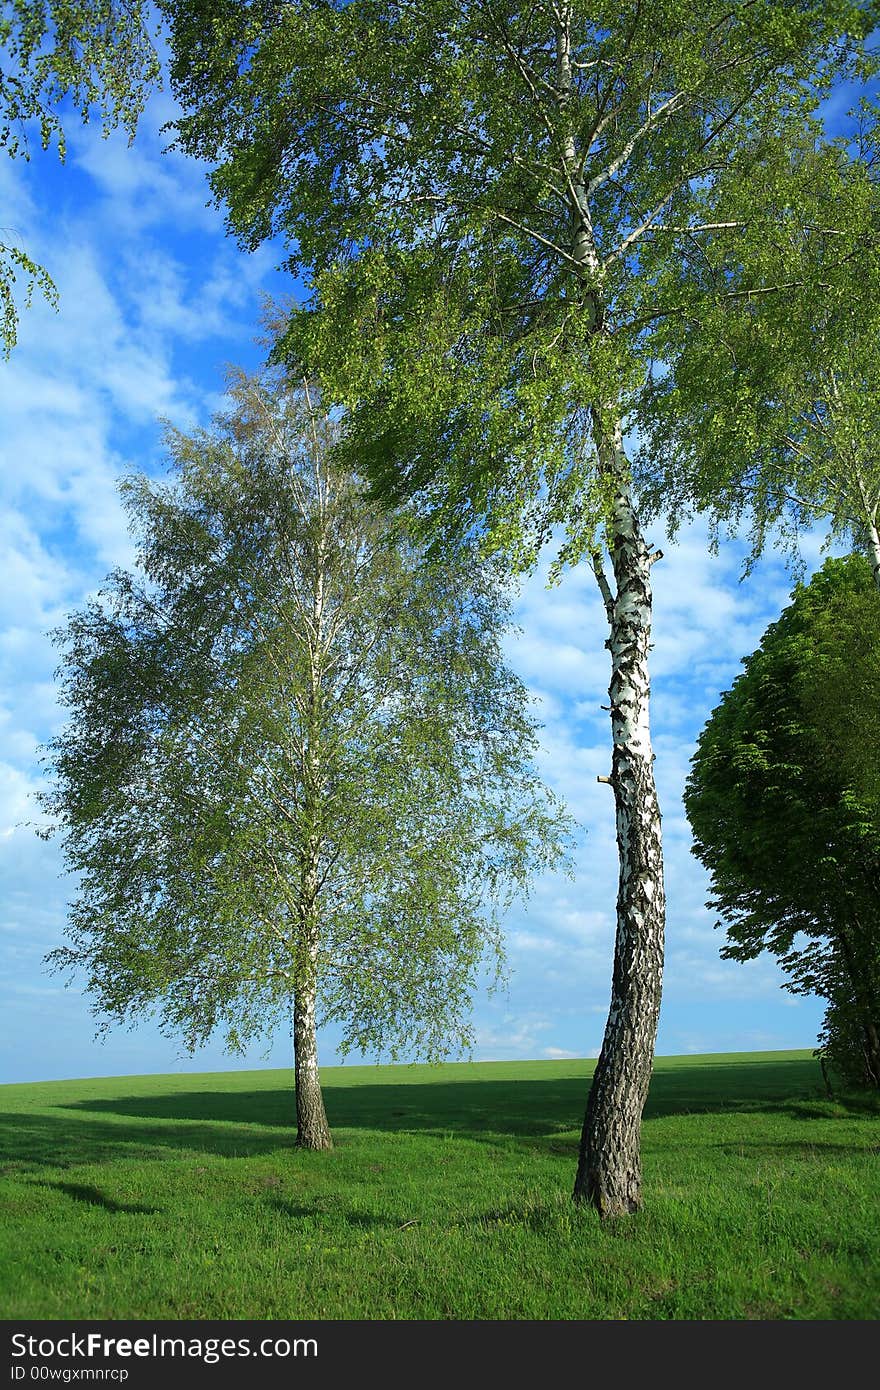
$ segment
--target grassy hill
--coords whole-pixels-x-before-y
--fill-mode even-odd
[[[644,1125],[645,1208],[635,1217],[605,1225],[570,1202],[580,1124],[592,1063],[582,1061],[327,1068],[323,1075],[336,1148],[327,1155],[294,1150],[292,1076],[286,1070],[138,1077],[0,1086],[0,1186],[4,1215],[0,1271],[0,1316],[7,1318],[329,1318],[532,1319],[875,1318],[880,1314],[880,1114],[868,1099],[828,1101],[810,1052],[658,1058]]]

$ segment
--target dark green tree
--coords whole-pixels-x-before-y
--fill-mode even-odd
[[[310,303],[293,320],[284,349],[290,360],[321,371],[329,397],[348,407],[351,442],[380,495],[393,500],[415,493],[442,536],[475,528],[525,566],[553,530],[563,538],[560,560],[592,564],[608,616],[613,789],[620,866],[611,1008],[585,1115],[575,1194],[609,1216],[636,1209],[641,1201],[640,1124],[652,1067],[662,983],[665,892],[649,715],[653,551],[644,536],[626,437],[656,358],[656,325],[683,312],[680,288],[669,268],[693,265],[705,240],[732,246],[767,236],[765,224],[705,215],[716,189],[737,188],[800,134],[832,76],[871,23],[871,6],[839,0],[797,3],[658,0],[540,0],[525,7],[508,0],[356,0],[185,4],[163,0],[172,32],[173,82],[184,109],[179,145],[214,165],[212,184],[234,231],[248,247],[277,234],[312,287]]]
[[[530,765],[536,739],[526,691],[501,656],[511,593],[498,567],[463,545],[430,556],[410,538],[406,515],[390,516],[363,501],[356,479],[332,462],[338,427],[323,414],[308,382],[295,387],[278,373],[233,382],[231,408],[205,433],[168,435],[176,479],[167,486],[133,475],[123,488],[139,550],[138,573],[115,572],[98,598],[60,630],[62,694],[71,718],[48,752],[54,782],[45,798],[78,886],[65,945],[50,957],[56,966],[83,968],[98,1012],[117,1022],[158,1012],[163,1029],[193,1049],[219,1028],[233,1051],[292,1019],[299,1145],[330,1147],[317,1066],[317,1018],[344,1023],[343,1047],[439,1056],[468,1046],[470,997],[481,966],[502,961],[498,916],[512,894],[526,891],[529,871],[558,861],[569,823]]]
[[[768,950],[780,960],[794,993],[816,993],[829,1001],[822,1044],[843,1073],[880,1087],[880,685],[880,608],[866,557],[827,561],[810,582],[795,589],[792,603],[769,629],[700,735],[685,793],[685,805],[694,835],[694,852],[711,875],[711,907],[720,912],[728,930],[722,956],[744,962]]]
[[[148,92],[159,76],[159,65],[150,18],[150,6],[143,0],[5,0],[0,13],[0,150],[12,157],[30,158],[28,127],[36,123],[43,150],[55,143],[62,161],[67,148],[61,110],[65,101],[83,121],[98,113],[105,133],[120,123],[132,138]],[[58,298],[50,275],[19,246],[0,239],[0,345],[7,356],[15,344],[19,325],[14,289],[18,275],[25,277],[25,304],[29,303],[34,289],[39,288],[54,305]]]

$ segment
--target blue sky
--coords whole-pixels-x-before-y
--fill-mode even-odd
[[[268,248],[246,256],[225,236],[221,213],[209,207],[203,169],[163,149],[160,127],[172,112],[167,96],[152,100],[133,148],[119,135],[103,141],[96,127],[70,128],[67,164],[36,149],[31,163],[0,161],[0,221],[54,277],[61,296],[58,314],[39,301],[22,316],[20,342],[9,363],[0,363],[0,1004],[0,1082],[289,1063],[291,1042],[285,1031],[244,1058],[229,1058],[218,1045],[190,1056],[148,1024],[95,1041],[96,1021],[81,990],[47,974],[41,958],[61,940],[72,885],[63,875],[58,844],[40,841],[26,823],[38,817],[31,798],[39,783],[38,747],[61,726],[52,677],[57,657],[47,633],[97,588],[108,569],[133,560],[115,480],[130,469],[162,470],[161,416],[184,428],[206,421],[222,400],[224,364],[256,365],[260,295],[294,289],[276,267],[281,252]],[[604,615],[591,573],[572,571],[552,590],[540,571],[524,587],[508,658],[533,690],[543,722],[541,768],[582,825],[575,878],[546,877],[535,884],[531,900],[506,920],[511,976],[507,989],[474,1002],[477,1059],[595,1056],[601,1043],[610,990],[617,866],[611,789],[595,780],[609,769]],[[659,1053],[813,1047],[824,1005],[788,995],[770,957],[745,965],[721,961],[705,875],[691,855],[681,793],[696,736],[721,694],[789,596],[791,578],[772,554],[741,584],[741,550],[730,544],[713,558],[699,522],[670,545],[657,529],[666,557],[653,571],[656,596],[653,723],[667,865],[668,949]],[[337,1062],[334,1029],[320,1036],[322,1062]],[[819,535],[807,543],[808,572],[821,562]]]

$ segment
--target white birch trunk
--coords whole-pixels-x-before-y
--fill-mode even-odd
[[[872,502],[865,479],[860,469],[856,465],[852,470],[862,506],[868,541],[873,576],[876,587],[880,590],[880,531],[878,531],[878,498],[876,485],[872,488],[873,500]]]
[[[619,873],[616,932],[611,1004],[602,1048],[588,1097],[574,1191],[575,1201],[591,1203],[605,1217],[635,1211],[641,1204],[640,1123],[651,1077],[661,997],[664,944],[665,906],[660,812],[655,784],[649,718],[650,685],[648,667],[652,617],[651,560],[632,505],[619,425],[611,440],[599,440],[600,465],[613,470],[617,485],[608,537],[617,593],[606,592],[611,630],[608,642],[613,670],[609,687],[613,745],[611,781],[615,798]]]
[[[876,522],[871,518],[868,527],[873,575],[876,587],[880,590],[880,535]]]
[[[294,995],[294,1059],[298,1147],[325,1151],[333,1146],[324,1106],[318,1067],[316,1024],[317,979],[319,952],[319,879],[322,844],[322,784],[321,729],[324,667],[326,655],[325,613],[326,556],[325,545],[326,510],[329,500],[329,481],[321,474],[319,445],[314,437],[315,483],[321,526],[317,544],[315,582],[308,640],[310,659],[310,676],[307,713],[301,749],[303,790],[301,833],[303,837],[299,895],[297,956]],[[306,383],[306,398],[311,412],[311,397]]]
[[[294,996],[294,1061],[297,1128],[297,1146],[313,1150],[328,1150],[332,1148],[332,1140],[326,1116],[319,1076],[316,1031],[316,995],[315,978],[316,942],[309,951],[311,969],[302,967]]]

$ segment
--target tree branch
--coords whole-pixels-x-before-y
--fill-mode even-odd
[[[591,564],[604,604],[609,623],[613,623],[615,615],[615,600],[605,572],[600,551],[594,550],[590,556]]]

